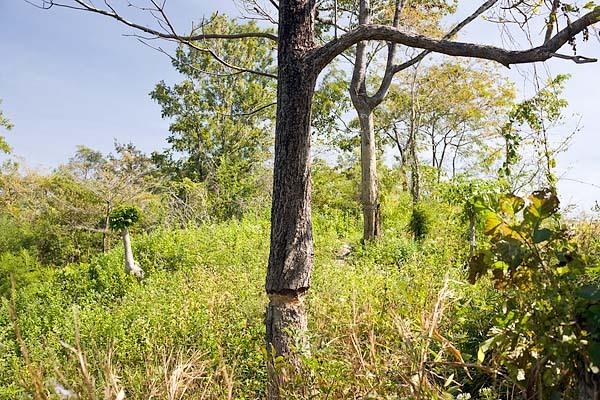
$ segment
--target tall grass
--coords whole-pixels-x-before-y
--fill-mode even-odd
[[[263,317],[267,300],[263,290],[269,243],[269,225],[265,219],[251,218],[185,230],[157,232],[134,241],[134,254],[148,276],[141,284],[123,273],[121,249],[96,257],[87,264],[73,264],[51,272],[42,280],[32,278],[16,290],[13,303],[3,300],[0,318],[0,381],[0,399],[29,398],[62,398],[72,391],[81,399],[263,399],[266,378]],[[305,372],[295,384],[303,398],[328,399],[365,398],[442,398],[459,392],[467,374],[455,365],[473,361],[474,354],[459,349],[471,336],[468,314],[484,302],[478,289],[462,283],[464,252],[458,227],[447,221],[432,222],[436,235],[415,244],[407,230],[408,215],[389,212],[383,240],[367,245],[360,244],[360,222],[345,214],[332,212],[326,216],[314,215],[316,251],[313,286],[307,302],[310,315],[309,348],[303,350]],[[341,258],[337,251],[345,245],[352,250]],[[10,320],[1,316],[11,310]]]

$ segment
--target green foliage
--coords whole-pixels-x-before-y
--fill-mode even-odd
[[[264,183],[265,163],[272,145],[272,127],[275,93],[274,79],[254,74],[240,73],[238,69],[231,69],[219,62],[209,53],[192,48],[179,47],[172,65],[185,77],[183,81],[172,86],[161,81],[149,95],[161,106],[163,118],[171,119],[167,141],[171,147],[162,153],[153,153],[153,160],[163,175],[172,180],[182,181],[186,178],[197,183],[204,183],[215,218],[220,219],[239,217],[254,206],[257,198],[263,201],[269,192],[269,185]],[[208,40],[197,44],[202,48],[210,47],[212,52],[222,55],[227,63],[241,68],[269,73],[274,73],[274,61],[272,47],[264,38],[247,38],[233,41]],[[255,32],[260,30],[254,22],[239,24],[220,15],[214,15],[209,23],[202,26],[202,33],[227,34]]]
[[[413,208],[409,224],[409,229],[416,241],[417,240],[423,240],[427,235],[430,231],[431,219],[430,215],[427,209],[419,204]]]
[[[123,229],[128,228],[140,221],[142,216],[142,212],[140,208],[136,206],[123,205],[117,208],[112,211],[109,217],[109,225],[110,229],[117,231],[121,231]]]
[[[152,170],[149,159],[131,144],[123,145],[116,143],[114,153],[105,155],[81,145],[67,165],[61,165],[56,171],[43,175],[28,170],[15,163],[5,163],[0,173],[0,252],[18,253],[23,248],[43,264],[58,266],[73,262],[86,262],[99,252],[108,251],[117,235],[109,230],[108,215],[114,208],[127,202],[143,207],[148,217],[137,228],[144,231],[152,230],[164,216],[156,189],[158,181],[151,177]]]
[[[355,134],[349,136],[346,127],[344,124],[344,115],[350,111],[351,107],[351,103],[348,94],[348,78],[346,72],[332,65],[319,84],[314,96],[312,111],[312,126],[314,134],[322,143],[331,148],[340,149],[343,151],[351,152],[359,146],[360,140],[359,136]]]
[[[12,276],[19,285],[27,285],[32,282],[44,278],[44,270],[39,266],[34,257],[27,251],[23,249],[21,251],[13,253],[8,252],[0,253],[0,295],[9,298],[10,284],[10,277]]]
[[[490,337],[480,346],[478,360],[483,361],[487,354],[491,355],[490,363],[505,367],[511,378],[528,398],[534,393],[545,398],[556,396],[571,398],[575,395],[578,374],[586,370],[598,373],[598,354],[599,338],[597,286],[582,284],[590,267],[590,260],[580,253],[567,228],[561,225],[557,214],[560,201],[551,190],[540,190],[525,199],[512,194],[493,199],[480,198],[473,204],[485,222],[485,234],[489,236],[489,247],[481,250],[470,262],[470,280],[474,281],[489,273],[497,289],[503,290],[504,303],[502,313],[496,317],[495,326],[489,333]]]
[[[446,202],[425,198],[420,206],[429,217],[430,234],[415,242],[406,230],[413,204],[409,195],[395,186],[391,171],[384,203],[383,238],[373,243],[360,244],[360,217],[338,197],[352,201],[353,176],[318,163],[315,186],[324,200],[314,211],[315,267],[313,287],[306,299],[310,314],[309,349],[303,359],[305,372],[296,384],[317,398],[391,397],[411,398],[405,383],[417,375],[425,378],[416,388],[423,398],[446,398],[462,393],[485,396],[505,394],[502,388],[517,380],[523,359],[532,360],[524,348],[542,355],[549,351],[548,362],[560,360],[561,376],[566,376],[566,360],[590,360],[597,355],[598,289],[591,280],[582,285],[581,273],[568,291],[560,289],[561,301],[546,296],[552,287],[542,279],[521,271],[536,270],[523,263],[504,276],[502,293],[494,290],[485,279],[472,286],[464,284],[462,267],[466,258],[461,204],[453,197]],[[32,360],[43,372],[46,383],[54,379],[82,394],[84,388],[77,362],[59,342],[75,344],[74,307],[77,315],[81,344],[99,397],[108,383],[107,364],[121,377],[119,382],[130,398],[167,397],[167,384],[178,367],[194,364],[199,377],[186,393],[193,397],[223,398],[231,388],[234,398],[262,398],[266,379],[264,348],[264,268],[268,255],[269,219],[246,216],[241,219],[212,224],[209,220],[197,227],[180,230],[165,229],[140,236],[134,244],[134,251],[149,274],[141,285],[122,270],[122,248],[91,258],[89,262],[63,265],[60,269],[43,267],[29,254],[0,256],[1,283],[9,272],[17,275],[17,317]],[[517,212],[513,222],[493,227],[495,235],[506,236],[511,230],[530,230],[526,241],[540,247],[541,254],[558,254],[559,230],[553,224],[556,206],[552,193],[540,192],[528,200],[508,197],[488,207],[477,201],[478,210],[492,219],[492,209],[504,216]],[[0,321],[0,397],[24,396],[28,389],[19,385],[29,377],[6,312],[9,303],[3,300]],[[506,369],[509,380],[491,378],[481,371],[447,366],[444,362],[476,363],[479,345],[488,333],[505,339],[488,344],[486,359]],[[560,331],[569,339],[565,342],[546,337],[541,333]],[[578,259],[570,249],[564,265],[575,268]],[[564,323],[563,315],[575,316],[577,324]],[[560,278],[571,282],[571,273],[561,269]],[[582,329],[587,330],[587,348],[580,342]],[[530,277],[514,288],[519,274]]]
[[[4,116],[2,110],[0,110],[0,127],[10,130],[14,127],[12,123]],[[4,137],[0,135],[0,152],[9,153],[10,153],[11,149],[11,147],[6,142]],[[2,101],[0,98],[0,103],[1,105]]]
[[[392,86],[385,102],[375,111],[376,125],[384,143],[395,147],[396,156],[404,165],[408,165],[411,157],[411,146],[417,146],[417,156],[429,158],[435,171],[435,183],[439,182],[444,171],[456,174],[458,165],[466,165],[470,171],[484,171],[487,166],[482,161],[495,151],[493,139],[496,135],[504,111],[508,109],[514,97],[514,88],[493,69],[483,63],[446,62],[440,65],[421,67],[410,74],[405,74]]]
[[[141,285],[123,271],[121,249],[95,258],[88,264],[71,264],[37,279],[18,280],[17,307],[20,327],[34,363],[47,371],[44,378],[62,380],[62,375],[56,375],[55,368],[70,378],[64,385],[76,384],[79,380],[76,365],[58,341],[75,344],[75,327],[73,321],[73,307],[77,307],[81,342],[93,376],[98,384],[98,396],[107,377],[103,369],[107,361],[107,348],[113,352],[111,367],[120,371],[121,381],[130,398],[148,398],[152,390],[162,390],[166,399],[167,389],[162,382],[166,359],[181,351],[182,359],[178,361],[183,364],[186,356],[197,353],[197,365],[203,384],[194,387],[198,394],[208,386],[212,397],[218,397],[225,390],[227,379],[234,378],[236,390],[244,398],[259,398],[265,386],[266,372],[259,347],[264,336],[263,315],[264,306],[263,279],[263,262],[268,253],[268,225],[262,221],[248,220],[242,223],[207,225],[198,230],[164,232],[136,241],[136,252],[153,273]],[[0,394],[13,393],[16,388],[12,383],[27,379],[24,365],[5,311],[7,304],[3,302],[0,317],[0,366],[10,365],[0,369]],[[214,380],[210,386],[203,383],[212,375]],[[172,369],[179,367],[173,359]]]
[[[323,160],[317,159],[313,161],[312,170],[312,188],[313,186],[312,201],[313,207],[320,212],[325,213],[331,209],[336,209],[350,214],[359,215],[359,192],[360,178],[359,165],[355,164],[347,167],[339,166],[335,167],[331,167]]]
[[[522,160],[525,144],[533,144],[537,153],[537,160],[533,163],[535,168],[542,171],[548,186],[555,187],[556,179],[552,172],[556,163],[555,158],[556,150],[549,147],[548,132],[549,128],[559,123],[562,118],[562,112],[568,104],[566,100],[560,97],[565,83],[569,79],[569,75],[558,75],[552,79],[532,97],[514,105],[512,109],[508,114],[508,120],[501,128],[500,132],[505,141],[505,159],[499,172],[501,177],[507,178],[511,176],[513,167]],[[538,172],[533,172],[534,177]]]

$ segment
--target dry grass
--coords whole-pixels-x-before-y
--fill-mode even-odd
[[[208,388],[213,379],[214,374],[209,374],[209,364],[198,351],[189,352],[168,350],[163,353],[160,379],[150,379],[150,388],[148,399],[155,399],[180,400],[185,398],[187,392],[194,391],[198,399],[206,399]],[[147,371],[152,372],[152,367]]]

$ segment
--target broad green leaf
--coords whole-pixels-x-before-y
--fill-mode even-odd
[[[512,194],[508,194],[499,200],[499,208],[504,212],[509,215],[515,215],[524,208],[525,202],[522,198]]]
[[[533,236],[533,241],[535,244],[543,242],[549,240],[552,236],[554,232],[549,229],[545,228],[540,230],[535,229]]]
[[[590,358],[592,362],[596,367],[600,366],[600,343],[596,342],[592,342],[589,346],[588,349]]]
[[[489,211],[491,211],[487,201],[482,197],[484,196],[478,196],[473,200],[472,205],[474,210],[479,213]]]
[[[498,241],[494,244],[493,248],[498,257],[508,265],[511,270],[517,267],[522,263],[523,259],[522,243],[518,240],[513,238],[506,238]]]
[[[503,222],[501,218],[496,214],[490,211],[486,213],[485,219],[485,223],[484,232],[487,235],[492,235],[495,231]]]
[[[477,360],[479,364],[483,363],[483,362],[485,358],[485,351],[483,350],[483,346],[480,346],[478,350]]]
[[[497,342],[501,340],[501,336],[494,336],[486,340],[479,346],[477,358],[478,363],[483,363],[484,359],[485,359],[485,355],[492,345]]]
[[[577,296],[583,299],[591,301],[600,301],[600,287],[593,285],[588,285],[580,287],[577,291]]]
[[[540,219],[544,219],[556,213],[559,207],[559,201],[556,195],[550,189],[543,189],[545,190],[535,191],[529,198],[530,203],[525,210],[525,218],[533,222]]]

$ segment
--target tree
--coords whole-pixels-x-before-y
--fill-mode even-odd
[[[410,167],[412,146],[415,146],[422,156],[429,158],[431,165],[436,171],[438,182],[445,169],[454,178],[459,163],[469,167],[469,161],[480,163],[481,159],[473,160],[473,154],[484,153],[498,141],[501,124],[514,96],[512,87],[494,71],[487,66],[480,64],[469,64],[454,62],[445,62],[439,65],[423,66],[415,69],[411,75],[399,80],[390,89],[387,102],[376,113],[379,130],[398,151],[398,159],[404,168]],[[413,111],[418,122],[417,133],[410,129],[412,125]]]
[[[56,193],[52,196],[56,202],[60,203],[59,208],[70,208],[72,213],[76,213],[82,217],[71,219],[75,224],[74,228],[102,234],[102,249],[104,253],[110,249],[109,220],[111,212],[120,205],[127,203],[142,204],[148,202],[151,197],[150,190],[157,184],[151,177],[153,169],[150,159],[132,144],[123,144],[115,143],[115,153],[106,155],[83,146],[78,146],[75,156],[71,158],[68,164],[59,168],[59,175],[76,183],[91,199],[81,205],[73,204],[68,197]]]
[[[365,241],[372,240],[379,236],[380,227],[379,204],[379,192],[377,178],[376,146],[375,129],[373,115],[374,110],[383,102],[389,90],[394,75],[407,68],[424,57],[424,53],[405,63],[398,63],[396,60],[398,44],[390,42],[387,47],[387,58],[384,71],[379,84],[375,89],[373,94],[368,94],[367,73],[369,61],[372,57],[368,53],[368,41],[362,41],[357,44],[352,79],[350,85],[350,96],[357,113],[360,125],[361,149],[361,171],[362,175],[361,190],[361,198],[363,209],[363,218],[364,222],[363,237]],[[444,11],[446,4],[442,3],[440,5],[424,2],[424,4],[410,4],[411,8],[417,9],[420,5],[427,10],[416,18],[407,17],[410,22],[402,21],[402,25],[408,25],[412,28],[420,22],[425,21],[426,26],[431,20],[435,26]],[[358,19],[360,25],[372,24],[373,10],[369,1],[361,1],[359,10]],[[408,4],[397,0],[394,5],[382,6],[393,10],[393,19],[391,25],[395,28],[399,28],[401,23],[400,16],[403,7]]]
[[[430,51],[422,51],[405,61],[398,61],[398,44],[390,41],[385,47],[378,41],[371,49],[369,41],[360,41],[356,47],[353,72],[349,90],[351,99],[358,116],[360,132],[361,166],[362,179],[361,186],[361,198],[364,224],[363,239],[367,241],[378,237],[380,228],[379,207],[379,192],[377,178],[375,123],[373,113],[384,101],[389,91],[394,77],[401,72],[420,63]],[[340,9],[336,0],[331,4],[325,2],[328,6],[319,5],[330,13],[329,19],[318,18],[319,22],[333,26],[337,36],[338,20],[358,21],[358,25],[381,24],[389,23],[392,27],[406,29],[433,37],[441,37],[440,24],[441,18],[453,10],[454,6],[441,1],[422,1],[418,2],[394,1],[361,1],[357,12],[351,5],[344,4]],[[444,36],[445,40],[451,38],[477,17],[494,5],[495,1],[487,1],[472,14],[462,21]],[[378,83],[374,82],[376,78],[369,75],[369,66],[375,63],[377,53],[384,48],[387,52],[383,73],[377,77]],[[413,192],[418,192],[418,167],[415,155],[412,169],[415,175]],[[348,14],[341,18],[337,13]],[[382,68],[375,68],[376,72]]]
[[[278,13],[278,36],[259,32],[253,35],[272,39],[278,46],[277,100],[271,229],[271,246],[266,281],[266,291],[269,297],[266,319],[266,336],[267,348],[272,355],[286,357],[293,363],[300,361],[294,357],[294,333],[306,331],[307,317],[303,302],[304,296],[310,288],[314,256],[312,234],[310,180],[310,134],[312,101],[319,73],[336,57],[355,44],[367,40],[380,40],[455,56],[489,59],[506,66],[543,61],[555,56],[560,48],[600,19],[600,6],[593,5],[592,10],[575,20],[552,36],[555,19],[548,20],[549,33],[542,44],[525,50],[509,50],[491,46],[437,39],[415,34],[390,26],[367,24],[361,25],[320,46],[316,43],[315,28],[317,4],[316,0],[281,0],[276,6]],[[194,48],[194,40],[206,38],[221,38],[225,40],[235,40],[252,34],[212,35],[178,35],[160,4],[151,0],[154,12],[163,28],[154,29],[126,20],[109,2],[107,8],[98,8],[82,0],[73,0],[73,4],[50,0],[42,0],[42,7],[68,6],[107,16],[148,34],[165,39],[177,40]],[[269,398],[279,398],[279,384],[284,374],[271,375],[269,386]],[[573,57],[557,55],[579,61],[587,61],[580,56]],[[527,4],[520,2],[511,5],[514,10]]]
[[[172,119],[167,140],[171,147],[162,153],[154,153],[153,158],[163,172],[178,181],[187,178],[194,182],[203,183],[213,199],[213,209],[219,218],[240,216],[247,207],[244,203],[258,191],[257,179],[260,175],[272,144],[272,131],[271,124],[275,93],[274,78],[253,74],[242,74],[215,60],[209,53],[193,48],[187,50],[180,46],[172,60],[173,65],[186,78],[180,83],[170,86],[161,81],[149,95],[162,106],[162,117]],[[213,53],[226,55],[228,63],[254,70],[265,70],[274,69],[272,51],[263,38],[247,38],[236,42],[212,40],[198,41],[197,47],[210,48]],[[217,33],[234,32],[242,34],[259,30],[255,22],[240,25],[222,16],[216,15],[211,18],[211,25],[202,29],[206,32]]]
[[[553,146],[549,139],[549,130],[563,123],[563,116],[562,112],[567,105],[567,101],[561,97],[564,84],[569,77],[568,75],[559,75],[551,79],[531,97],[513,106],[508,115],[508,120],[501,128],[501,135],[504,141],[504,162],[499,171],[500,176],[506,179],[510,185],[513,193],[532,183],[556,189],[556,178],[553,171],[556,163],[555,155],[567,147],[571,135],[561,142]]]
[[[134,260],[129,233],[129,228],[141,219],[141,210],[139,207],[123,205],[117,208],[110,213],[109,225],[112,230],[119,231],[122,237],[124,246],[125,272],[133,274],[138,280],[142,280],[144,277],[144,271]]]
[[[0,110],[0,127],[2,127],[8,130],[10,130],[13,128],[13,124],[4,116],[2,110]],[[3,136],[0,136],[0,152],[9,153],[11,150],[10,146],[7,144]],[[2,101],[0,98],[0,103],[1,105]]]
[[[150,175],[152,171],[149,159],[133,146],[117,144],[115,153],[106,155],[83,146],[79,147],[76,154],[66,165],[62,165],[50,174],[40,174],[12,161],[4,163],[0,172],[0,222],[20,233],[23,248],[30,250],[43,265],[63,265],[69,262],[83,262],[99,252],[109,250],[111,235],[108,218],[112,210],[122,204],[131,203],[147,208],[157,203],[158,196],[151,192],[156,186],[156,182]],[[147,218],[146,225],[150,225],[154,222]],[[0,246],[5,249],[15,246]]]
[[[269,129],[270,107],[274,105],[274,81],[271,77],[252,74],[241,74],[217,61],[207,52],[194,48],[188,50],[180,46],[172,60],[172,64],[186,79],[170,87],[162,80],[149,95],[162,107],[162,116],[173,120],[169,128],[171,133],[166,140],[172,146],[161,155],[172,166],[174,178],[184,176],[196,181],[205,181],[211,177],[222,163],[232,160],[241,160],[250,166],[263,162],[270,142]],[[227,63],[255,70],[273,69],[272,51],[261,38],[248,38],[234,43],[215,40],[199,41],[197,45],[219,54],[227,54]],[[255,22],[239,25],[223,16],[214,15],[209,26],[202,28],[205,32],[218,33],[235,32],[241,34],[258,30]]]

